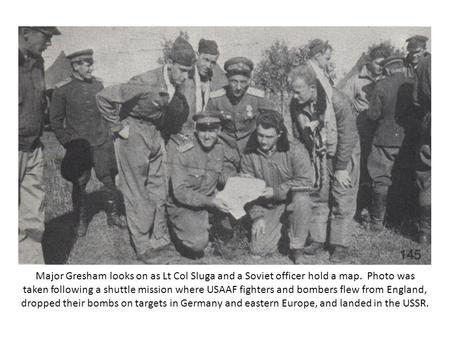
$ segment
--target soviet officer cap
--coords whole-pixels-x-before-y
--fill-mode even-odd
[[[254,67],[254,66],[253,62],[249,59],[245,57],[235,57],[226,61],[224,65],[224,69],[227,74],[227,76],[238,75],[243,75],[249,77],[251,76],[251,73]]]
[[[328,49],[332,49],[331,45],[327,42],[329,41],[324,41],[320,39],[314,39],[309,42],[307,49],[308,57],[310,58],[319,53],[323,53],[324,52]]]
[[[424,36],[420,35],[414,35],[406,40],[407,44],[407,50],[410,51],[414,51],[420,48],[426,49],[426,43],[428,40],[428,38]]]
[[[209,129],[216,129],[220,127],[221,126],[222,116],[220,112],[214,111],[201,111],[203,112],[196,113],[193,117],[193,119],[196,123],[196,129],[204,130]]]
[[[61,32],[54,26],[28,26],[28,28],[38,31],[48,36],[61,35]]]
[[[91,49],[84,49],[86,50],[82,50],[74,52],[66,56],[67,59],[72,63],[73,63],[81,61],[88,61],[93,62],[93,55],[94,51]]]
[[[217,45],[216,41],[212,40],[201,39],[199,42],[198,51],[198,53],[202,54],[219,55],[218,45]]]
[[[169,58],[174,62],[188,67],[193,66],[196,60],[195,52],[189,42],[181,37],[178,37],[175,41],[170,51]]]

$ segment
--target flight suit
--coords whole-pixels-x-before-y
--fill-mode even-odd
[[[304,146],[298,143],[289,143],[289,149],[276,149],[272,154],[267,154],[257,149],[250,149],[244,156],[242,162],[242,173],[266,181],[266,186],[274,188],[274,198],[270,200],[258,200],[251,204],[248,212],[252,222],[263,216],[266,225],[265,233],[251,238],[250,248],[253,253],[260,254],[276,253],[281,235],[281,218],[286,213],[288,204],[290,205],[288,214],[290,249],[300,249],[304,248],[308,233],[311,217],[311,201],[309,195],[313,185],[313,170],[309,154]]]
[[[319,149],[315,148],[317,141],[306,126],[305,122],[318,121],[320,126],[324,129],[324,114],[328,101],[324,92],[319,90],[316,105],[300,104],[295,101],[291,102],[291,115],[295,134],[309,151],[315,167],[316,177],[314,185],[316,190],[311,195],[313,203],[313,214],[310,229],[310,235],[313,242],[322,243],[326,242],[328,222],[330,219],[329,244],[347,247],[349,244],[349,224],[352,220],[359,182],[360,147],[356,124],[356,117],[348,97],[333,87],[331,101],[335,115],[337,134],[337,144],[328,146],[336,149],[334,155],[329,154],[328,148],[323,151],[323,155],[318,155]],[[334,178],[335,170],[346,170],[351,180],[351,188],[343,187]]]
[[[138,255],[144,255],[147,251],[165,246],[170,243],[167,227],[165,208],[167,200],[167,183],[164,142],[161,133],[163,126],[165,115],[178,116],[178,112],[168,109],[175,107],[184,107],[173,102],[181,98],[169,89],[167,75],[167,67],[160,67],[133,78],[127,83],[106,88],[97,95],[97,104],[105,119],[109,121],[113,132],[119,132],[125,126],[129,126],[129,137],[125,139],[118,136],[115,143],[120,177],[120,188],[124,197],[128,224],[133,244]]]

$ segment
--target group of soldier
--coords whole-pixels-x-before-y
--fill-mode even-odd
[[[333,49],[328,42],[316,38],[308,44],[308,61],[290,71],[292,133],[288,133],[283,117],[264,91],[251,86],[254,63],[246,57],[234,57],[224,62],[224,72],[217,64],[219,50],[216,41],[201,39],[197,51],[182,37],[176,38],[163,66],[134,77],[126,83],[104,88],[101,81],[93,76],[94,50],[83,50],[67,55],[72,67],[72,76],[58,84],[53,92],[49,109],[51,126],[66,152],[61,165],[61,175],[72,183],[72,199],[78,237],[84,236],[88,228],[85,191],[92,169],[105,188],[105,208],[108,225],[129,229],[132,244],[139,260],[150,265],[159,260],[173,243],[180,253],[191,258],[202,257],[211,245],[211,232],[216,229],[235,237],[236,229],[248,223],[251,255],[262,257],[278,252],[283,225],[288,229],[289,255],[296,264],[306,263],[306,256],[328,250],[331,262],[347,262],[350,242],[349,228],[354,216],[361,212],[357,197],[370,181],[370,230],[383,230],[394,169],[398,167],[417,171],[420,213],[420,243],[429,242],[431,211],[431,166],[430,115],[431,107],[430,56],[426,51],[426,37],[414,36],[408,40],[408,58],[390,56],[388,50],[380,47],[371,51],[367,64],[339,91],[328,74]],[[49,46],[52,36],[61,34],[56,27],[19,27],[19,262],[24,263],[44,263],[41,240],[44,229],[44,195],[42,145],[40,141],[45,105],[45,90],[42,52]],[[247,216],[238,221],[230,215],[230,203],[216,196],[230,177],[236,176],[257,178],[265,181],[266,187],[258,199],[246,205]],[[369,136],[369,120],[377,121],[375,133]],[[123,195],[125,218],[118,210]]]

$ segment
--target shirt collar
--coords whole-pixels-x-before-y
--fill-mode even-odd
[[[171,101],[175,93],[175,87],[170,81],[170,80],[168,72],[168,65],[164,65],[163,69],[163,73],[164,81],[167,87],[169,96],[169,101]]]

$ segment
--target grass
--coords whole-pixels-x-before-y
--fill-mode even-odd
[[[141,264],[137,261],[131,245],[128,231],[123,229],[111,228],[106,225],[106,217],[102,205],[101,185],[93,174],[88,186],[87,193],[88,213],[90,220],[87,236],[76,239],[74,232],[71,197],[71,185],[60,176],[60,166],[64,151],[52,133],[46,132],[43,137],[45,162],[46,202],[46,232],[43,240],[44,252],[47,264]],[[378,234],[374,234],[365,229],[355,221],[351,226],[351,241],[350,258],[352,264],[431,264],[431,247],[422,247],[411,239],[414,234],[414,229],[409,226],[405,226],[401,229],[387,229]],[[208,253],[202,259],[194,260],[183,257],[173,248],[159,260],[158,264],[293,264],[286,255],[280,254],[264,258],[256,258],[249,254],[245,231],[241,230],[239,240],[222,250],[219,256]],[[309,259],[309,264],[329,264],[328,255],[325,251]],[[403,260],[401,251],[417,250],[421,251],[421,258],[417,260],[407,258]]]

